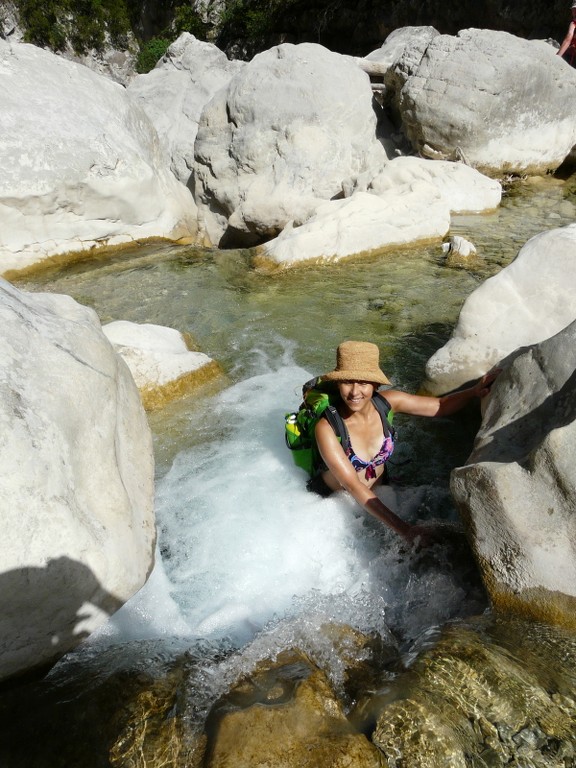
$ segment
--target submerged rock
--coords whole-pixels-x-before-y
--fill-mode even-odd
[[[341,703],[334,692],[326,675],[298,650],[282,654],[276,663],[264,666],[261,670],[231,690],[214,709],[210,726],[213,736],[208,745],[206,768],[254,768],[272,765],[281,768],[377,768],[381,765],[378,751],[363,734],[356,731],[346,717]]]
[[[0,679],[51,663],[83,640],[143,585],[153,565],[155,537],[152,440],[138,393],[128,369],[103,334],[96,314],[66,296],[22,293],[0,279],[0,496],[2,500],[3,532],[0,544]]]
[[[383,754],[385,765],[401,768],[475,767],[534,766],[549,768],[572,765],[576,751],[575,731],[576,703],[573,693],[576,648],[573,637],[533,624],[498,620],[486,628],[487,620],[480,619],[475,622],[447,626],[435,647],[420,656],[409,673],[400,677],[396,684],[389,685],[388,703],[380,716],[372,738]]]
[[[63,660],[44,678],[4,692],[0,695],[0,758],[4,768],[33,765],[37,768],[67,768],[73,766],[126,768],[130,766],[200,768],[203,764],[205,737],[191,726],[187,704],[195,685],[195,666],[180,644],[166,640],[161,648],[155,641],[133,641],[128,644],[95,650],[87,646]]]

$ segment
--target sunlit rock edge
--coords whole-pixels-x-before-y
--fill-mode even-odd
[[[527,241],[511,264],[481,284],[465,301],[450,339],[427,362],[425,387],[432,395],[447,392],[481,376],[518,348],[540,342],[556,334],[576,319],[576,269],[576,223],[537,234]]]
[[[139,324],[126,321],[115,321],[104,326],[103,331],[127,364],[138,388],[145,408],[149,411],[163,406],[173,400],[186,396],[195,389],[224,373],[219,365],[205,354],[194,349],[195,345],[188,334],[183,334],[174,329],[152,324]]]

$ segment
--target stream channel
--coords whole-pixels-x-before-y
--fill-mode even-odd
[[[212,705],[237,676],[250,671],[258,661],[296,643],[322,658],[337,686],[339,670],[317,632],[325,622],[338,622],[391,639],[408,664],[449,620],[483,614],[488,606],[471,562],[455,563],[447,550],[426,563],[403,549],[396,536],[368,517],[346,496],[321,499],[305,492],[303,472],[294,466],[283,440],[283,414],[299,406],[302,382],[333,367],[337,343],[348,338],[375,341],[380,347],[382,368],[397,388],[415,392],[422,382],[427,358],[449,338],[464,300],[479,284],[510,263],[530,236],[576,221],[576,180],[549,178],[520,180],[506,190],[500,209],[488,214],[454,216],[451,231],[474,242],[479,257],[463,268],[448,268],[440,244],[391,250],[376,255],[270,273],[252,268],[250,251],[219,251],[167,245],[148,245],[41,272],[16,284],[24,290],[64,293],[95,309],[103,324],[117,319],[168,326],[190,334],[199,348],[219,363],[224,374],[183,399],[148,414],[155,442],[158,563],[147,585],[82,646],[61,660],[42,683],[29,691],[27,704],[9,705],[14,692],[0,694],[5,729],[24,708],[36,737],[21,765],[74,765],[74,758],[50,756],[48,721],[60,729],[58,690],[68,699],[74,682],[85,689],[107,668],[147,668],[185,651],[201,669],[192,692],[191,726],[200,730]],[[395,502],[409,520],[458,520],[447,488],[451,468],[466,462],[480,418],[474,409],[445,420],[397,419],[401,445],[394,456]],[[82,736],[99,766],[98,744]],[[41,684],[51,690],[44,701]]]

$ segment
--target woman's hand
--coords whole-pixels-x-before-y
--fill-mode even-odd
[[[497,377],[501,372],[502,369],[498,368],[491,371],[481,377],[475,386],[476,394],[479,398],[483,398],[489,393],[493,383]]]
[[[410,527],[404,537],[410,544],[418,549],[432,546],[436,544],[446,543],[446,538],[440,526],[431,524],[415,524]]]

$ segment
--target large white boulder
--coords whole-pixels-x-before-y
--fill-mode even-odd
[[[576,224],[541,233],[528,241],[511,264],[479,286],[465,301],[451,339],[431,357],[426,366],[426,389],[436,394],[450,390],[481,375],[519,347],[537,343],[557,333],[576,319]]]
[[[184,394],[194,387],[220,374],[221,370],[215,361],[202,352],[193,350],[184,335],[175,329],[153,324],[138,324],[127,321],[114,321],[102,327],[104,333],[127,364],[138,388],[145,408],[150,409]]]
[[[477,559],[493,605],[497,610],[576,629],[576,321],[553,337],[514,354],[494,384],[473,451],[465,466],[454,471],[451,480],[452,493],[467,524]]]
[[[403,38],[404,52],[399,56],[398,39],[392,39],[390,56],[386,59],[384,46],[379,58],[392,64],[384,78],[395,109],[414,150],[426,157],[450,159],[463,157],[477,169],[494,173],[541,173],[558,167],[569,153],[576,140],[576,72],[557,56],[554,47],[543,41],[522,39],[501,31],[474,29],[463,30],[456,35],[431,35],[425,27],[426,35],[412,31],[413,45]]]
[[[369,191],[356,191],[350,198],[322,203],[311,218],[299,227],[289,224],[277,237],[260,247],[259,254],[263,259],[287,266],[306,260],[317,259],[336,260],[345,257],[395,246],[442,238],[449,231],[451,212],[477,212],[496,208],[501,201],[501,184],[462,164],[445,161],[432,161],[414,157],[400,157],[390,161],[368,184],[365,179],[356,181]]]
[[[170,45],[165,55],[151,72],[136,76],[128,86],[128,94],[135,99],[146,113],[155,127],[162,143],[169,155],[171,167],[176,177],[184,184],[188,184],[193,164],[195,139],[202,109],[217,91],[226,86],[234,74],[244,66],[245,62],[231,61],[213,44],[200,41],[189,33],[182,33],[178,39]]]
[[[152,440],[146,417],[131,373],[102,332],[97,315],[66,296],[23,293],[0,278],[0,498],[2,502],[2,534],[0,546],[0,679],[52,662],[87,636],[144,584],[153,564],[155,537]]]
[[[283,44],[255,56],[206,106],[201,117],[195,144],[194,193],[199,210],[199,222],[206,239],[215,245],[254,245],[276,236],[290,220],[300,224],[310,217],[321,202],[342,196],[345,185],[367,171],[373,176],[388,160],[383,147],[376,137],[376,121],[369,78],[353,61],[315,44]]]
[[[0,178],[0,275],[23,268],[54,255],[155,237],[175,239],[196,236],[196,211],[190,193],[170,172],[168,158],[161,150],[156,132],[145,114],[127,95],[123,87],[81,65],[70,62],[47,51],[25,44],[10,44],[0,39],[0,165],[3,169]]]

